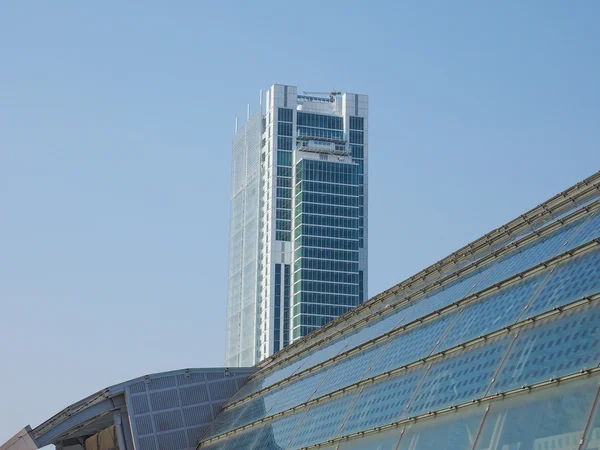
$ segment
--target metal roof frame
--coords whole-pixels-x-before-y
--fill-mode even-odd
[[[408,418],[382,426],[340,437],[301,448],[303,450],[314,449],[344,441],[352,440],[352,438],[380,432],[424,420],[446,415],[466,408],[471,408],[479,406],[483,404],[489,404],[496,401],[528,394],[535,391],[536,392],[546,388],[557,387],[562,384],[589,378],[600,376],[600,368],[596,367],[590,369],[577,372],[561,377],[551,379],[507,391],[496,393],[466,402],[416,416]]]
[[[149,382],[153,379],[173,375],[180,375],[211,372],[220,373],[224,371],[230,373],[247,372],[253,368],[191,368],[172,371],[162,372],[141,376],[103,389],[91,395],[68,406],[32,430],[31,434],[40,447],[80,435],[84,429],[83,434],[87,434],[90,429],[95,429],[94,424],[100,420],[104,423],[103,418],[113,412],[126,407],[125,402],[125,391],[128,386],[141,382]]]
[[[573,257],[586,252],[600,245],[600,239],[595,239],[576,248],[555,256],[509,278],[470,295],[445,307],[441,308],[415,320],[369,340],[359,345],[308,368],[293,374],[280,381],[225,406],[223,410],[228,410],[281,387],[291,383],[320,369],[346,359],[363,350],[377,345],[398,335],[437,318],[442,315],[467,305],[522,280],[533,276],[545,269],[559,264]],[[394,311],[404,304],[398,304],[388,310]]]
[[[339,329],[333,330],[326,336],[316,342],[308,343],[293,354],[276,361],[264,368],[260,368],[250,379],[262,375],[282,366],[292,359],[330,342],[335,338],[351,332],[360,324],[365,324],[372,320],[377,319],[392,312],[398,308],[403,306],[475,270],[480,266],[487,263],[552,232],[566,224],[574,221],[588,213],[600,209],[600,199],[575,211],[512,243],[477,260],[466,266],[460,267],[456,272],[450,273],[444,277],[433,282],[416,291],[399,298],[395,296],[384,298],[380,301],[397,299],[397,302],[385,304],[385,308],[380,308],[348,324],[344,321],[337,319],[331,323],[337,325]],[[352,314],[360,306],[339,317]],[[596,190],[600,191],[599,183]]]
[[[201,442],[198,448],[203,444],[219,441],[254,427],[294,413],[315,404],[323,402],[371,384],[379,380],[388,378],[407,371],[416,367],[422,366],[453,354],[465,352],[472,347],[493,338],[505,335],[547,318],[562,314],[573,309],[583,307],[600,300],[600,292],[591,296],[587,296],[561,306],[494,331],[448,349],[380,374],[370,377],[317,398],[309,400],[279,413],[263,418]],[[562,378],[577,376],[582,373],[600,372],[600,368],[596,366],[568,375]],[[452,410],[460,406],[454,405],[443,409]],[[507,395],[503,393],[482,398],[495,398],[499,395]],[[415,418],[408,418],[397,423],[404,423],[412,420]],[[523,389],[516,389],[508,392],[519,392]],[[538,384],[546,384],[546,381]],[[430,413],[422,415],[426,416]]]

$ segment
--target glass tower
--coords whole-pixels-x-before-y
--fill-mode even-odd
[[[298,95],[296,86],[274,85],[267,91],[265,104],[254,114],[237,130],[233,140],[233,151],[226,359],[227,366],[250,366],[264,359],[365,301],[367,294],[367,172],[368,98],[364,95],[334,92],[330,95]]]

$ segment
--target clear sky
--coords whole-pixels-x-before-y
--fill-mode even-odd
[[[292,84],[309,91],[342,90],[370,95],[370,256],[369,295],[380,292],[600,169],[600,1],[449,1],[155,2],[29,2],[6,0],[0,6],[0,444],[26,424],[37,425],[68,404],[116,382],[158,371],[221,365],[224,359],[231,141],[236,116],[244,119],[248,102],[256,109],[260,90],[274,83]]]

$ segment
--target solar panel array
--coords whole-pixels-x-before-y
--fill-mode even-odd
[[[555,448],[596,448],[600,433],[598,406],[600,343],[600,205],[597,190],[593,198],[554,216],[554,220],[538,223],[473,257],[459,261],[451,268],[388,298],[359,321],[348,320],[344,332],[327,334],[307,351],[291,350],[259,370],[227,404],[201,440],[200,449],[275,449],[322,448],[339,449],[366,448],[418,450],[432,448],[470,449]],[[344,328],[343,317],[335,327]]]
[[[177,450],[194,448],[200,438],[220,411],[223,405],[246,381],[252,370],[235,370],[228,372],[212,369],[194,369],[194,370],[166,375],[152,376],[144,380],[128,382],[125,387],[132,432],[136,447],[141,450]]]

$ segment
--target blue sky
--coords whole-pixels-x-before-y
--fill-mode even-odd
[[[321,1],[283,2],[21,2],[8,0],[0,8],[0,361],[0,443],[30,422],[33,427],[68,404],[110,384],[152,372],[188,367],[219,366],[224,358],[231,138],[236,116],[245,117],[247,103],[257,108],[259,90],[275,83],[293,84],[310,91],[342,90],[370,95],[370,296],[380,292],[600,169],[600,3],[596,1],[408,2]]]

